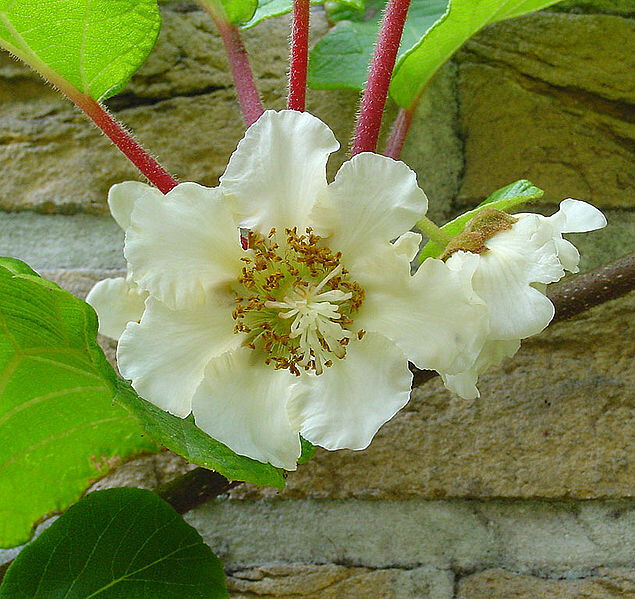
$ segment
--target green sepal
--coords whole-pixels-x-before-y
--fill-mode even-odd
[[[519,180],[494,192],[474,209],[459,216],[441,227],[442,231],[451,237],[458,235],[463,232],[468,222],[484,208],[488,208],[505,212],[519,205],[533,201],[543,196],[544,192],[526,180]],[[421,250],[418,256],[419,264],[429,257],[439,257],[445,249],[433,241],[429,241]]]

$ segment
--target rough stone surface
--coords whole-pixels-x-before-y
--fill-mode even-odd
[[[158,454],[138,457],[120,466],[90,487],[87,492],[122,487],[134,487],[152,490],[193,469],[195,466],[189,463],[183,458],[165,450]]]
[[[496,567],[516,572],[554,578],[559,577],[578,578],[591,575],[597,567],[631,567],[635,556],[635,545],[632,532],[635,514],[627,501],[593,501],[577,503],[536,501],[479,501],[457,500],[432,501],[418,500],[391,501],[354,499],[337,501],[305,500],[214,501],[195,509],[185,516],[187,521],[198,529],[204,539],[216,552],[230,571],[262,563],[287,563],[340,564],[374,568],[415,567],[424,566],[437,569],[470,572]]]
[[[27,212],[14,214],[0,212],[0,255],[19,258],[36,270],[64,268],[69,269],[125,269],[126,265],[123,253],[123,232],[109,215],[97,216],[84,214],[68,215],[40,215]]]
[[[222,43],[206,13],[192,5],[184,12],[176,4],[163,6],[163,27],[155,50],[121,95],[108,102],[118,118],[128,125],[142,144],[157,156],[166,168],[181,180],[194,180],[206,185],[216,185],[244,129]],[[0,120],[0,172],[5,183],[0,208],[11,211],[32,210],[44,213],[105,212],[108,187],[119,181],[140,178],[137,172],[118,151],[67,102],[39,81],[38,76],[13,61],[6,53],[0,53],[0,101],[4,107]],[[432,86],[413,124],[411,142],[404,156],[419,174],[419,181],[431,198],[439,202],[432,207],[436,215],[446,214],[457,189],[462,165],[461,147],[456,132],[455,70],[450,66],[441,72]],[[253,53],[254,73],[266,107],[278,109],[285,107],[289,24],[287,17],[268,21],[244,33],[245,44]],[[358,95],[350,92],[309,91],[307,108],[331,126],[343,148],[330,161],[330,176],[344,159],[353,126]],[[324,34],[326,25],[322,10],[313,10],[313,36]],[[388,124],[397,112],[392,105],[385,120]]]
[[[360,599],[364,598],[383,599],[450,599],[453,595],[453,576],[451,572],[438,570],[431,568],[419,568],[411,570],[389,569],[370,570],[366,568],[341,566],[332,564],[320,565],[273,564],[232,571],[228,578],[228,588],[232,599],[282,598],[287,599]]]
[[[587,200],[600,207],[631,207],[634,187],[632,153],[635,146],[635,128],[632,122],[632,105],[635,94],[634,78],[626,76],[635,66],[631,49],[635,41],[635,21],[618,16],[541,13],[491,26],[467,43],[459,58],[459,86],[462,127],[465,144],[465,170],[459,197],[459,204],[471,204],[512,180],[526,178],[545,190],[547,201],[571,196]]]
[[[546,580],[533,576],[521,575],[497,569],[492,569],[462,578],[458,585],[457,599],[618,599],[624,599],[635,596],[635,571],[622,569],[602,569],[596,574],[580,580]]]

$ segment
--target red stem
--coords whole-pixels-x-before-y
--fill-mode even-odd
[[[383,113],[390,82],[396,59],[410,2],[410,0],[389,0],[380,29],[377,45],[371,65],[367,84],[361,103],[360,113],[357,122],[352,151],[353,156],[361,152],[375,152]]]
[[[237,28],[229,23],[218,18],[214,14],[210,13],[215,22],[225,46],[237,93],[240,106],[247,126],[253,124],[262,114],[264,110],[255,83],[253,75],[248,59],[247,53]]]
[[[405,109],[401,108],[394,123],[388,140],[384,154],[389,157],[395,160],[399,160],[401,153],[414,113],[414,109]]]
[[[310,14],[309,7],[309,0],[294,0],[292,36],[291,41],[288,106],[289,110],[305,111],[305,106],[308,59],[308,43]]]
[[[172,189],[177,186],[178,182],[138,143],[126,129],[109,114],[106,109],[96,101],[82,94],[67,93],[68,97],[97,125],[138,169],[142,174],[164,194],[168,193]]]

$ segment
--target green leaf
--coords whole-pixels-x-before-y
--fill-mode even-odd
[[[423,37],[398,60],[390,87],[391,98],[401,107],[410,107],[418,98],[428,82],[441,66],[471,37],[481,29],[489,24],[519,16],[545,8],[561,0],[450,0],[449,9],[427,32],[422,32]]]
[[[463,214],[441,227],[444,232],[451,237],[461,234],[468,222],[479,212],[484,208],[489,208],[502,211],[507,211],[517,206],[540,198],[545,193],[527,180],[519,180],[496,191],[474,209]],[[420,263],[429,257],[438,257],[443,252],[443,248],[433,241],[429,241],[422,249],[418,257]]]
[[[304,464],[310,461],[313,457],[317,448],[317,447],[312,444],[308,441],[302,437],[300,437],[302,450],[301,455],[298,461],[298,465]]]
[[[225,599],[228,595],[221,562],[204,543],[200,535],[168,504],[152,492],[133,488],[119,488],[92,493],[72,507],[20,553],[8,570],[0,590],[0,599],[49,599],[58,598],[87,599],[97,597],[105,599]]]
[[[245,30],[257,25],[267,19],[284,15],[292,11],[293,7],[293,0],[258,0],[258,7],[250,20],[242,26]],[[334,3],[349,6],[360,8],[363,4],[363,0],[334,0]],[[323,4],[326,0],[310,0],[310,5],[316,5]]]
[[[119,92],[145,60],[154,46],[160,29],[161,19],[156,0],[0,0],[0,45],[29,65],[67,93],[72,93],[72,88],[96,100],[102,100]]]
[[[216,471],[230,480],[239,480],[261,485],[271,486],[281,489],[285,486],[284,471],[274,467],[237,454],[223,444],[213,439],[195,425],[191,417],[184,419],[171,415],[138,396],[128,383],[120,379],[118,386],[117,402],[126,407],[138,420],[152,438],[193,463]]]
[[[329,16],[334,21],[340,21],[315,46],[310,54],[308,81],[311,88],[318,89],[349,89],[360,90],[364,87],[378,32],[380,22],[385,4],[385,0],[368,0],[365,13],[348,10],[329,8]],[[399,51],[399,57],[415,45],[425,33],[446,11],[447,0],[413,0],[409,10]]]
[[[252,18],[258,6],[258,0],[197,0],[209,13],[225,20],[232,24],[237,25],[247,22]]]
[[[122,408],[113,404],[116,376],[96,342],[97,320],[91,307],[54,284],[39,277],[26,265],[14,259],[3,257],[0,261],[0,546],[14,546],[29,539],[33,525],[46,515],[64,510],[79,498],[91,482],[106,474],[114,464],[131,455],[156,450],[156,446],[144,437],[136,421]]]

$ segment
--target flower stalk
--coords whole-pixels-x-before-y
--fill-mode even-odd
[[[309,0],[294,0],[293,11],[293,21],[290,54],[290,70],[289,83],[288,106],[290,110],[304,111],[305,107],[307,80],[309,23],[310,19]]]
[[[439,227],[429,219],[424,216],[415,225],[434,242],[443,248],[445,248],[451,240],[452,238],[448,235]]]
[[[139,170],[149,181],[165,194],[175,187],[178,183],[134,138],[118,121],[114,119],[100,103],[85,95],[78,92],[74,93],[63,90],[66,94],[95,124],[121,151]]]
[[[238,30],[234,25],[212,13],[210,13],[219,31],[225,47],[239,102],[245,122],[248,127],[254,123],[261,116],[264,111],[249,62],[247,53]]]
[[[408,11],[410,0],[389,0],[380,29],[379,35],[369,73],[367,84],[363,95],[351,153],[353,156],[362,152],[375,152],[383,113],[390,83]]]
[[[384,153],[384,155],[394,159],[399,160],[407,134],[409,130],[416,106],[416,105],[408,109],[401,108],[394,122]]]

